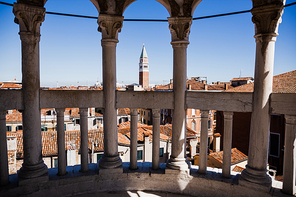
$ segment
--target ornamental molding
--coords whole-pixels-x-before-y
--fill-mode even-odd
[[[159,118],[160,116],[160,109],[152,109],[152,114],[153,118]]]
[[[98,22],[99,26],[98,31],[102,32],[102,38],[105,39],[118,39],[118,34],[121,30],[123,23],[123,16],[110,15],[100,14],[98,18]]]
[[[23,33],[30,34],[36,37],[40,37],[40,26],[43,21],[44,21],[45,17],[45,8],[41,7],[33,6],[28,5],[19,3],[14,3],[13,8],[13,12],[16,18],[16,22],[19,24],[20,28],[20,33]]]
[[[255,25],[255,36],[260,34],[265,35],[269,34],[275,36],[276,38],[278,30],[278,27],[281,22],[281,17],[283,13],[284,5],[285,4],[274,4],[272,5],[267,5],[253,8],[251,11],[252,15],[253,15],[252,20]]]
[[[169,26],[170,32],[171,30],[172,41],[188,41],[189,37],[190,30],[192,22],[192,17],[168,17]]]

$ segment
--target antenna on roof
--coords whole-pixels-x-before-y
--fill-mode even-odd
[[[241,73],[242,69],[240,69],[240,73],[239,78],[241,78]]]
[[[59,87],[58,80],[57,82],[57,87]]]

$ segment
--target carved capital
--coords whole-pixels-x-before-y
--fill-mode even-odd
[[[233,119],[233,112],[225,111],[223,112],[224,116],[224,119],[231,120]]]
[[[43,21],[44,21],[45,17],[45,8],[41,7],[28,5],[19,3],[14,3],[13,8],[13,12],[16,18],[16,22],[19,24],[20,30],[20,34],[25,35],[31,35],[35,37],[40,37],[40,26]]]
[[[101,32],[102,32],[102,39],[118,39],[118,34],[121,30],[123,22],[123,16],[110,15],[100,14],[98,18],[98,22],[99,26],[98,30]]]
[[[170,32],[171,30],[172,41],[188,41],[189,37],[190,30],[192,22],[192,17],[168,17],[169,26]]]
[[[275,38],[278,34],[277,35],[278,30],[278,26],[281,22],[281,17],[283,12],[284,6],[283,2],[278,4],[274,4],[266,5],[255,7],[251,10],[252,16],[253,14],[252,20],[255,25],[255,37],[257,42],[262,42],[266,41],[268,42],[274,40],[275,42]]]
[[[153,118],[160,118],[160,109],[152,109],[152,114]]]

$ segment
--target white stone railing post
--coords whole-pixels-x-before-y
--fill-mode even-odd
[[[224,111],[223,113],[224,117],[224,127],[223,146],[223,159],[222,172],[222,176],[226,178],[230,178],[231,172],[230,174],[231,168],[231,157],[232,139],[232,128],[233,116],[233,112],[228,112]]]
[[[205,174],[207,171],[207,162],[208,144],[208,121],[209,111],[207,110],[202,110],[200,111],[201,117],[201,125],[200,142],[199,160],[199,168],[198,172],[202,174]]]
[[[65,140],[64,121],[64,113],[65,109],[63,108],[56,108],[57,116],[57,135],[58,153],[58,175],[61,176],[67,174],[66,167],[67,165],[66,160],[65,144]]]
[[[80,146],[81,152],[81,172],[88,172],[89,168],[88,155],[88,108],[81,108],[79,109],[80,117],[80,124],[81,142],[81,148]]]
[[[23,145],[24,161],[21,168],[18,172],[18,178],[24,179],[35,178],[47,174],[48,170],[42,158],[41,122],[40,109],[40,95],[39,91],[40,87],[40,77],[39,54],[40,28],[41,23],[44,21],[45,12],[45,8],[42,7],[32,6],[20,3],[14,3],[13,8],[13,12],[19,24],[22,53],[22,81],[23,103],[24,108],[23,111]],[[48,179],[48,176],[44,176],[45,179]]]
[[[296,185],[295,187],[296,181],[296,177],[295,179],[296,173],[296,116],[294,115],[285,115],[285,121],[286,119],[285,128],[285,148],[284,152],[283,181],[283,192],[288,194],[293,196],[296,192]]]
[[[132,109],[131,110],[131,122],[130,145],[130,169],[135,170],[137,169],[137,134],[138,114],[138,110],[134,108]]]
[[[152,169],[155,170],[159,169],[159,160],[160,142],[160,109],[152,109],[153,125],[153,131],[152,154]]]
[[[104,169],[109,168],[116,168],[122,166],[122,162],[119,156],[118,151],[118,143],[117,122],[116,99],[116,46],[118,42],[118,33],[122,27],[123,17],[121,16],[100,14],[98,18],[99,29],[102,33],[102,41],[101,39],[102,51],[103,82],[104,102],[104,112],[103,116],[104,126],[104,154],[99,161],[99,167]]]
[[[284,5],[282,1],[278,0],[278,3],[262,5],[257,5],[257,2],[253,1],[253,8],[251,11],[253,15],[252,19],[255,25],[256,53],[255,66],[254,89],[252,105],[253,104],[252,110],[250,134],[248,157],[248,163],[245,170],[242,172],[241,177],[246,180],[255,183],[267,186],[271,186],[271,179],[267,172],[267,167],[269,147],[270,127],[270,96],[272,92],[273,74],[274,56],[275,44],[277,33],[278,24],[280,24],[282,12]]]
[[[6,111],[0,111],[0,159],[1,157],[0,164],[0,186],[3,186],[9,184],[9,180],[8,165],[7,145],[6,128]]]
[[[185,157],[186,133],[186,120],[185,97],[186,90],[187,70],[187,47],[189,43],[188,38],[192,20],[192,17],[168,17],[169,27],[171,31],[172,42],[171,42],[173,49],[173,80],[174,102],[174,107],[172,129],[172,150],[170,158],[167,162],[167,167],[171,169],[182,170],[188,170],[189,167]]]

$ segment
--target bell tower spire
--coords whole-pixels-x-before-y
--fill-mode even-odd
[[[149,67],[148,58],[144,43],[143,42],[143,46],[140,58],[139,67],[139,83],[144,89],[148,89],[149,87]]]

